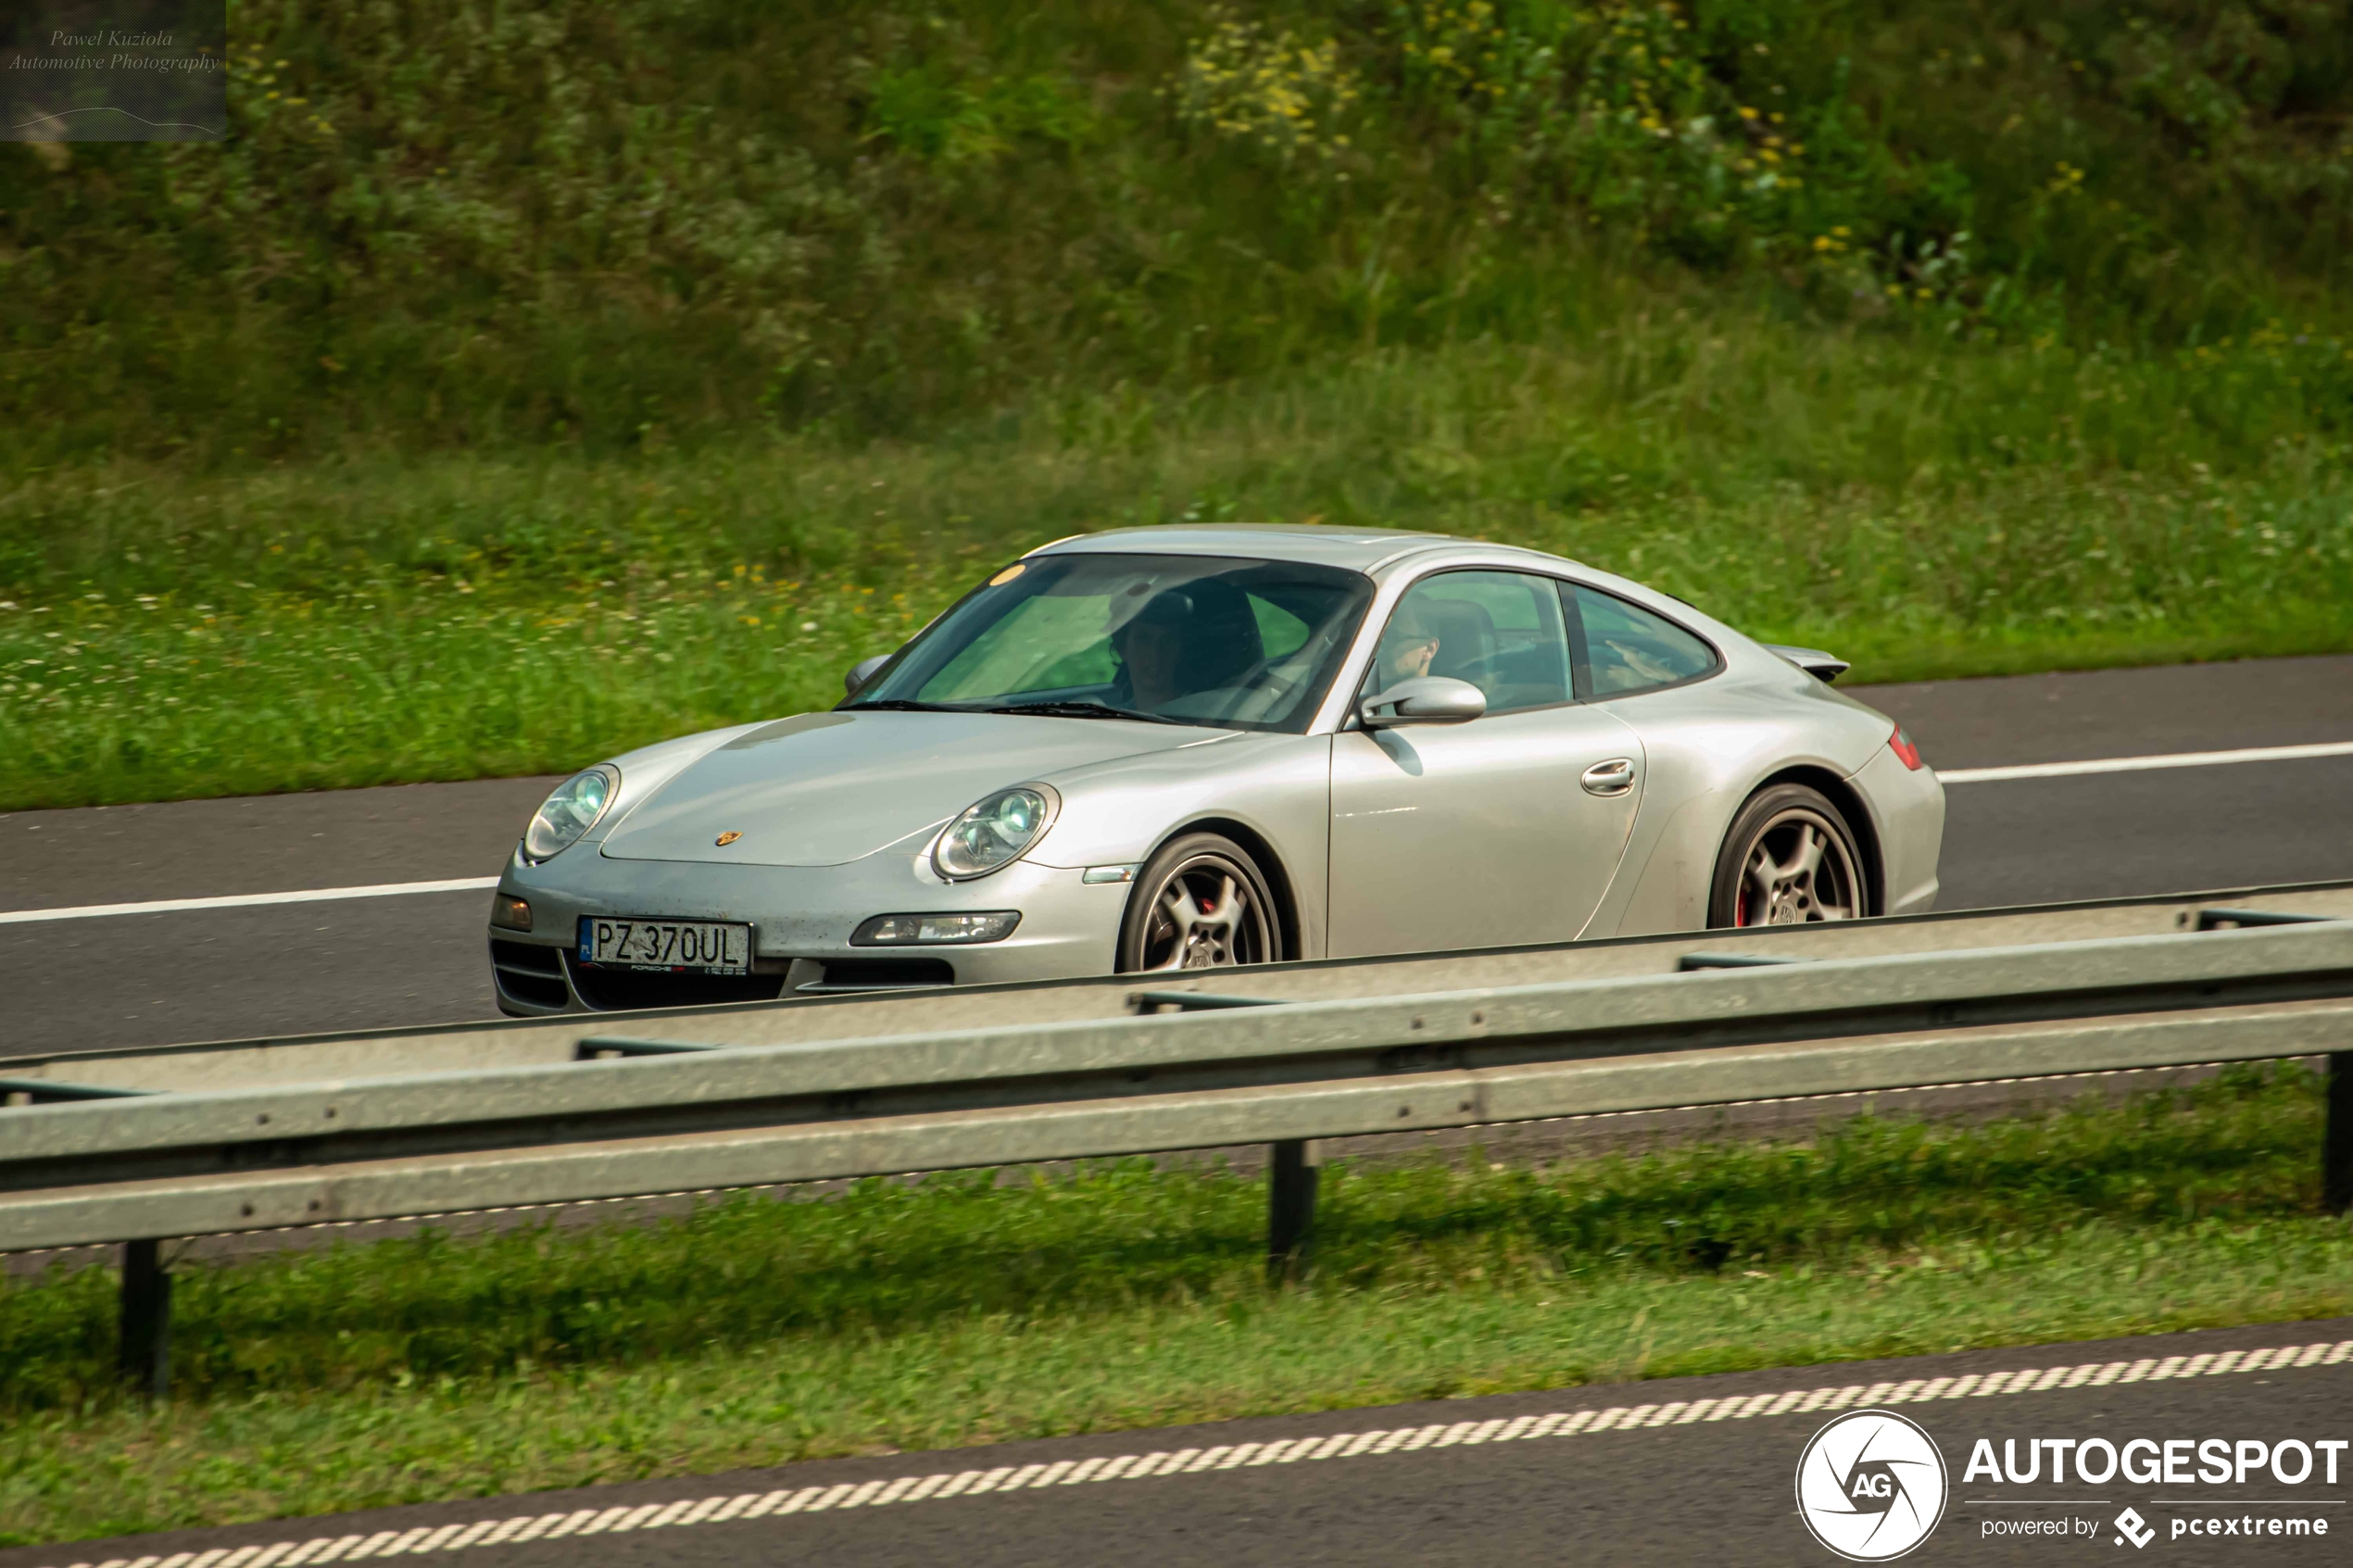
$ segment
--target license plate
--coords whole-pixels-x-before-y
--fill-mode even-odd
[[[711,974],[742,974],[749,972],[752,928],[747,924],[635,918],[581,917],[579,923],[578,959],[585,963],[667,972],[682,970]]]

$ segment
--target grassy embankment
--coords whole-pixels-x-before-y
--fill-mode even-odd
[[[48,540],[36,583],[0,612],[0,809],[556,771],[686,730],[830,704],[848,663],[890,646],[1008,555],[1098,526],[1186,517],[1306,519],[1438,529],[1541,546],[1655,583],[1755,634],[1837,649],[1866,681],[2322,650],[2353,646],[2353,472],[2341,447],[2304,438],[2299,382],[2353,387],[2336,347],[2270,340],[2151,367],[2063,351],[1977,354],[1665,317],[1629,323],[1595,353],[1496,347],[1375,358],[1277,389],[1251,389],[1171,412],[1095,400],[1022,436],[844,450],[791,440],[669,459],[441,458],[177,480],[131,469],[33,477],[0,500],[0,530]],[[2241,426],[2220,435],[2174,415],[2209,402]],[[1888,470],[1884,485],[1841,478]]]
[[[0,147],[0,808],[560,769],[658,734],[826,701],[843,664],[889,642],[1013,549],[1101,524],[1193,516],[1383,522],[1530,542],[1652,580],[1753,632],[1836,646],[1871,679],[2353,646],[2348,42],[2343,0],[2277,12],[1969,0],[1276,6],[1256,25],[1199,5],[745,8],[696,0],[538,9],[426,0],[362,6],[240,5],[230,144]]]
[[[174,1297],[176,1402],[149,1413],[114,1393],[110,1273],[0,1286],[0,1545],[777,1463],[783,1461],[1619,1380],[2353,1312],[2353,1232],[2318,1211],[2319,1085],[2301,1067],[2235,1071],[2197,1090],[1975,1128],[1856,1122],[1809,1146],[1714,1146],[1520,1170],[1480,1164],[1327,1173],[1316,1271],[1307,1285],[1269,1290],[1263,1273],[1264,1185],[1220,1173],[1158,1173],[1139,1161],[1026,1185],[865,1184],[837,1202],[737,1201],[661,1227],[398,1242],[186,1272]]]

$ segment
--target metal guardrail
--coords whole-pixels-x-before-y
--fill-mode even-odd
[[[2353,1201],[2353,923],[2309,917],[2255,929],[1702,970],[1690,972],[1319,1001],[1142,993],[1195,1010],[758,1047],[593,1035],[575,1041],[577,1060],[414,1076],[132,1096],[8,1110],[0,1151],[0,1250],[127,1240],[123,1310],[125,1374],[160,1393],[167,1365],[169,1285],[155,1241],[165,1237],[675,1191],[1265,1142],[1272,1145],[1270,1265],[1295,1263],[1313,1224],[1316,1138],[2099,1071],[2324,1054],[2332,1066],[2323,1181],[2333,1208]]]
[[[756,1104],[766,1121],[1003,1103],[1035,1103],[1398,1073],[1420,1062],[1482,1068],[1553,1060],[2090,1016],[2353,996],[2353,922],[2316,922],[2285,928],[1813,962],[1704,973],[1478,989],[815,1043],[705,1050],[618,1035],[589,1035],[583,1054],[659,1052],[649,1058],[134,1098],[12,1110],[0,1160],[0,1192],[89,1168],[118,1181],[160,1159],[159,1176],[195,1173],[175,1150],[242,1148],[239,1164],[321,1155],[365,1135],[395,1136],[527,1121],[598,1126],[602,1136],[690,1132],[718,1106]],[[58,1243],[20,1239],[0,1197],[0,1249]]]
[[[405,1073],[425,1075],[484,1067],[571,1062],[584,1039],[623,1033],[642,1040],[730,1046],[831,1041],[1121,1017],[1130,1010],[1138,977],[1106,976],[1077,980],[793,998],[772,1002],[465,1023],[278,1038],[0,1056],[0,1076],[106,1087],[186,1092]],[[1293,1002],[1661,974],[1762,959],[1824,960],[2156,935],[2205,928],[2218,905],[2247,910],[2248,919],[2353,915],[2353,883],[2327,883],[1790,926],[1680,933],[1575,943],[1344,960],[1302,960],[1251,969],[1243,999]],[[1237,973],[1156,976],[1144,982],[1174,997],[1243,989]]]
[[[0,1104],[41,1104],[82,1100],[133,1098],[155,1092],[150,1090],[93,1085],[43,1078],[0,1078]]]

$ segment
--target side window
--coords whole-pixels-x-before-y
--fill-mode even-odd
[[[1378,690],[1412,676],[1425,674],[1452,677],[1478,686],[1487,697],[1489,713],[1503,713],[1571,701],[1567,634],[1557,586],[1553,579],[1505,571],[1457,571],[1426,578],[1403,595],[1381,637],[1368,689]]]
[[[1608,697],[1677,684],[1711,672],[1719,662],[1714,649],[1700,638],[1657,615],[1611,595],[1579,584],[1569,594],[1579,627],[1572,633],[1579,645],[1579,672],[1587,696]]]

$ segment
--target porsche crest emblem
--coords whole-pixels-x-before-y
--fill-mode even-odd
[[[738,831],[726,831],[718,835],[714,841],[715,847],[724,847],[739,840],[742,835]]]

